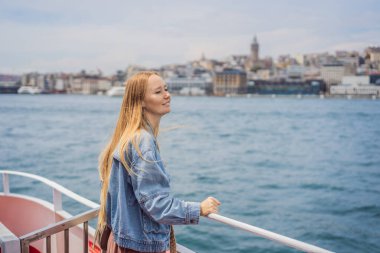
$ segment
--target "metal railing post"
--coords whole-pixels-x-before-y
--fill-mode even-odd
[[[62,196],[61,192],[56,189],[53,189],[53,199],[54,211],[61,211],[62,209]]]
[[[29,242],[27,241],[22,241],[22,246],[21,244],[22,249],[21,253],[29,253]]]
[[[10,192],[9,181],[9,177],[7,173],[4,173],[3,176],[3,191],[5,195],[9,194]]]
[[[88,221],[87,221],[83,223],[83,251],[84,253],[88,253]]]
[[[65,253],[69,253],[69,229],[65,229],[64,232],[64,251]]]
[[[88,221],[92,219],[97,217],[100,208],[95,208],[59,222],[49,225],[41,229],[39,229],[22,236],[19,238],[21,242],[23,251],[21,253],[29,252],[29,244],[35,241],[46,238],[46,244],[47,252],[49,252],[51,242],[49,237],[52,235],[55,235],[63,231],[64,231],[64,251],[62,252],[68,253],[70,245],[69,240],[70,234],[69,229],[77,226],[83,223],[84,227],[84,233],[85,233],[84,237],[87,242],[86,245],[88,245]]]
[[[47,236],[46,239],[46,253],[51,253],[51,236]]]

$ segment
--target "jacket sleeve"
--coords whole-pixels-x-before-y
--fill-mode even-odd
[[[162,161],[158,161],[155,155],[155,150],[149,150],[151,149],[142,151],[142,158],[138,155],[136,156],[132,165],[132,169],[135,174],[131,176],[132,185],[136,197],[143,211],[154,220],[159,223],[172,225],[179,224],[199,224],[200,208],[200,203],[196,202],[186,202],[178,199],[171,196],[169,178],[163,166]]]

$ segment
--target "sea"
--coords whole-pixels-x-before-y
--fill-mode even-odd
[[[172,112],[162,118],[159,139],[160,151],[171,177],[171,185],[174,196],[187,201],[200,201],[212,195],[221,202],[219,214],[336,252],[380,252],[380,100],[362,99],[334,99],[314,97],[207,97],[190,97],[172,96]],[[98,202],[100,186],[97,168],[99,154],[111,136],[118,116],[122,97],[70,95],[0,95],[0,169],[28,172],[46,177],[93,201]],[[198,225],[185,225],[175,226],[177,242],[197,252],[264,252],[283,253],[299,251],[272,241],[202,217]],[[11,176],[11,192],[31,194],[52,201],[52,190],[33,181]],[[83,206],[64,197],[63,207],[74,215],[88,209]]]

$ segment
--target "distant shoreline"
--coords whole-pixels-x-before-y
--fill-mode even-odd
[[[380,100],[380,97],[373,95],[327,95],[323,94],[319,95],[311,94],[226,94],[225,96],[205,95],[192,95],[170,94],[174,97],[199,97],[234,98],[243,98],[252,99],[256,98],[260,99],[264,98],[279,99],[283,98],[290,99],[322,99],[320,100],[327,99],[345,99],[349,100],[354,99]],[[69,93],[52,93],[30,94],[4,93],[0,93],[0,95],[30,96],[63,95],[87,96],[101,96],[108,97],[104,94],[91,94]],[[115,96],[120,98],[122,96]]]

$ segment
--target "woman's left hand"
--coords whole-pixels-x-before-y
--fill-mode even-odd
[[[200,215],[202,216],[206,216],[210,214],[211,213],[216,213],[218,212],[218,208],[221,203],[215,198],[213,197],[209,197],[207,198],[201,202],[201,211]]]

